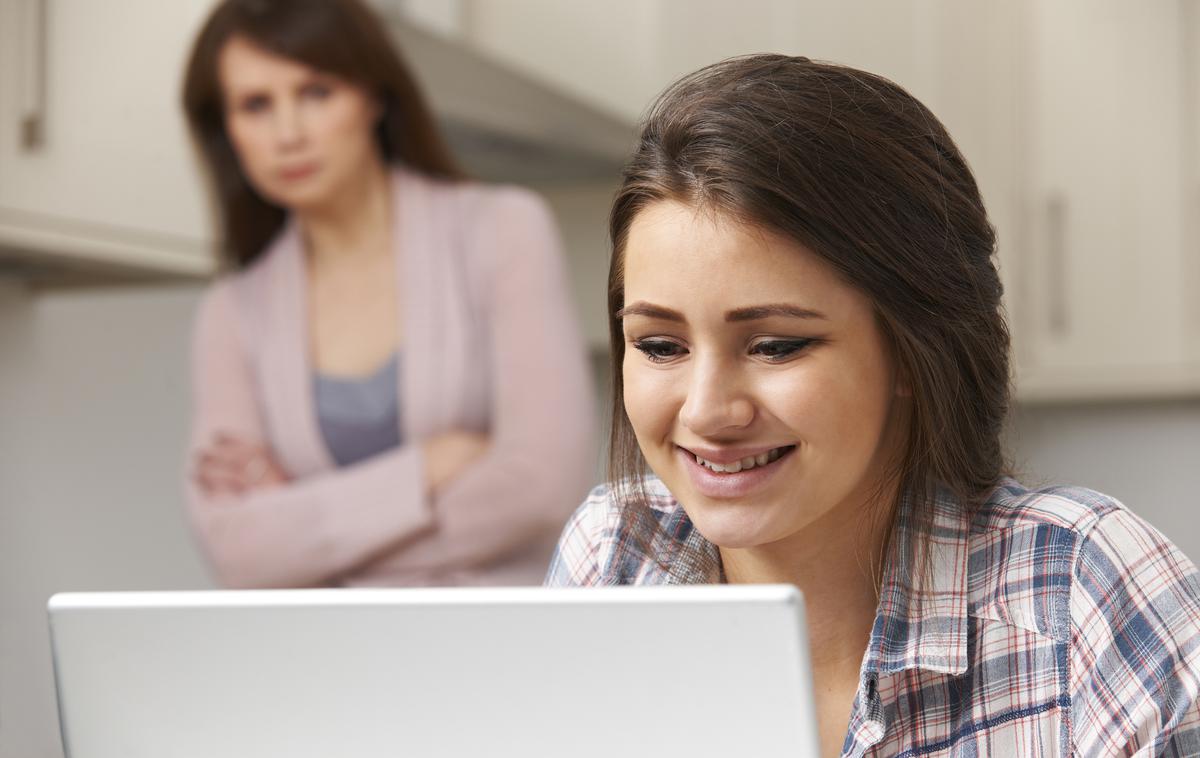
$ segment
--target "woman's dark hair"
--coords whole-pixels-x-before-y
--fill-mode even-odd
[[[390,164],[403,164],[429,176],[451,179],[463,177],[437,129],[418,86],[387,35],[383,23],[359,0],[225,0],[214,10],[196,39],[185,73],[182,100],[190,131],[210,174],[221,226],[220,253],[228,264],[244,268],[256,258],[285,222],[285,210],[263,199],[244,177],[225,129],[224,104],[218,73],[218,58],[226,42],[239,35],[266,50],[356,83],[378,97],[384,111],[375,133],[384,160]]]
[[[1001,304],[1002,287],[993,260],[995,237],[973,175],[942,124],[917,100],[890,80],[848,67],[781,55],[756,55],[722,61],[682,78],[663,93],[644,120],[636,150],[625,168],[609,219],[613,249],[608,292],[613,398],[609,474],[621,497],[626,498],[644,545],[655,539],[640,483],[647,469],[624,409],[622,369],[626,342],[617,312],[624,306],[624,249],[632,219],[649,204],[664,200],[678,201],[781,234],[814,252],[870,301],[899,373],[912,390],[904,447],[889,473],[899,496],[887,513],[928,525],[936,491],[944,488],[971,508],[985,499],[1006,470],[1000,436],[1009,401],[1009,336]]]

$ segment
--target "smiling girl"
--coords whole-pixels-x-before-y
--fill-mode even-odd
[[[1113,499],[1083,488],[1028,489],[1007,475],[999,438],[1009,402],[1008,336],[993,255],[996,241],[971,171],[937,118],[901,88],[872,74],[800,58],[764,55],[725,61],[684,78],[662,96],[648,117],[612,208],[609,298],[614,394],[610,484],[595,490],[566,527],[547,580],[550,585],[786,582],[803,589],[809,621],[823,755],[1200,755],[1200,584],[1195,567],[1165,538]],[[738,708],[737,692],[713,693]],[[664,661],[664,665],[703,666],[703,661]]]

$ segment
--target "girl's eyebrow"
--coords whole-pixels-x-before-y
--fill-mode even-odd
[[[620,309],[616,314],[616,319],[622,319],[627,316],[634,315],[683,323],[685,319],[682,313],[668,308],[651,304],[644,301],[638,301]]]
[[[828,320],[827,315],[815,310],[785,303],[776,303],[735,309],[726,313],[725,320],[731,322],[748,321],[780,316],[795,318]],[[619,310],[616,314],[616,319],[622,319],[627,316],[633,315],[683,323],[687,320],[680,312],[643,301],[638,301]]]
[[[776,303],[735,309],[726,313],[726,321],[730,322],[756,320],[779,316],[806,319],[813,319],[828,320],[827,316],[820,312],[815,310],[785,303]]]

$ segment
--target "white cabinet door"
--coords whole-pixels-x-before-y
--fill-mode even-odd
[[[1185,78],[1187,89],[1185,100],[1186,114],[1183,139],[1187,167],[1187,176],[1185,182],[1183,215],[1185,223],[1185,258],[1192,266],[1186,280],[1191,283],[1184,302],[1190,306],[1185,336],[1189,350],[1187,357],[1192,365],[1200,364],[1200,0],[1184,0],[1183,12],[1185,17],[1183,51],[1186,65]]]
[[[1019,398],[1064,400],[1200,393],[1200,192],[1200,11],[1197,0],[1063,0],[996,3],[985,0],[852,0],[836,3],[782,0],[634,0],[609,3],[561,3],[556,0],[463,1],[464,32],[474,43],[629,115],[639,114],[673,77],[729,55],[768,50],[833,60],[889,76],[922,100],[942,119],[974,169],[998,236],[999,258],[1016,350]]]
[[[1025,215],[1028,233],[1019,312],[1014,313],[1021,349],[1018,385],[1037,395],[1069,397],[1074,394],[1140,395],[1190,381],[1190,344],[1197,336],[1189,324],[1187,299],[1195,297],[1194,241],[1185,240],[1185,169],[1186,78],[1182,2],[1139,3],[1128,0],[1032,0],[1027,3],[1026,143]]]
[[[0,246],[163,272],[202,273],[212,268],[207,240],[211,237],[203,189],[186,134],[179,103],[183,68],[193,37],[213,0],[5,0],[0,5],[0,185]],[[20,121],[23,103],[37,82],[37,66],[42,65],[42,143],[32,148],[23,144]],[[45,14],[42,38],[32,38],[24,19],[36,11]]]

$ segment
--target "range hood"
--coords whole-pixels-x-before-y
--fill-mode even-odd
[[[615,181],[633,143],[634,125],[551,86],[535,80],[457,40],[418,25],[395,10],[382,10],[390,31],[407,62],[411,65],[456,156],[470,174],[484,179],[537,184],[564,182]]]

